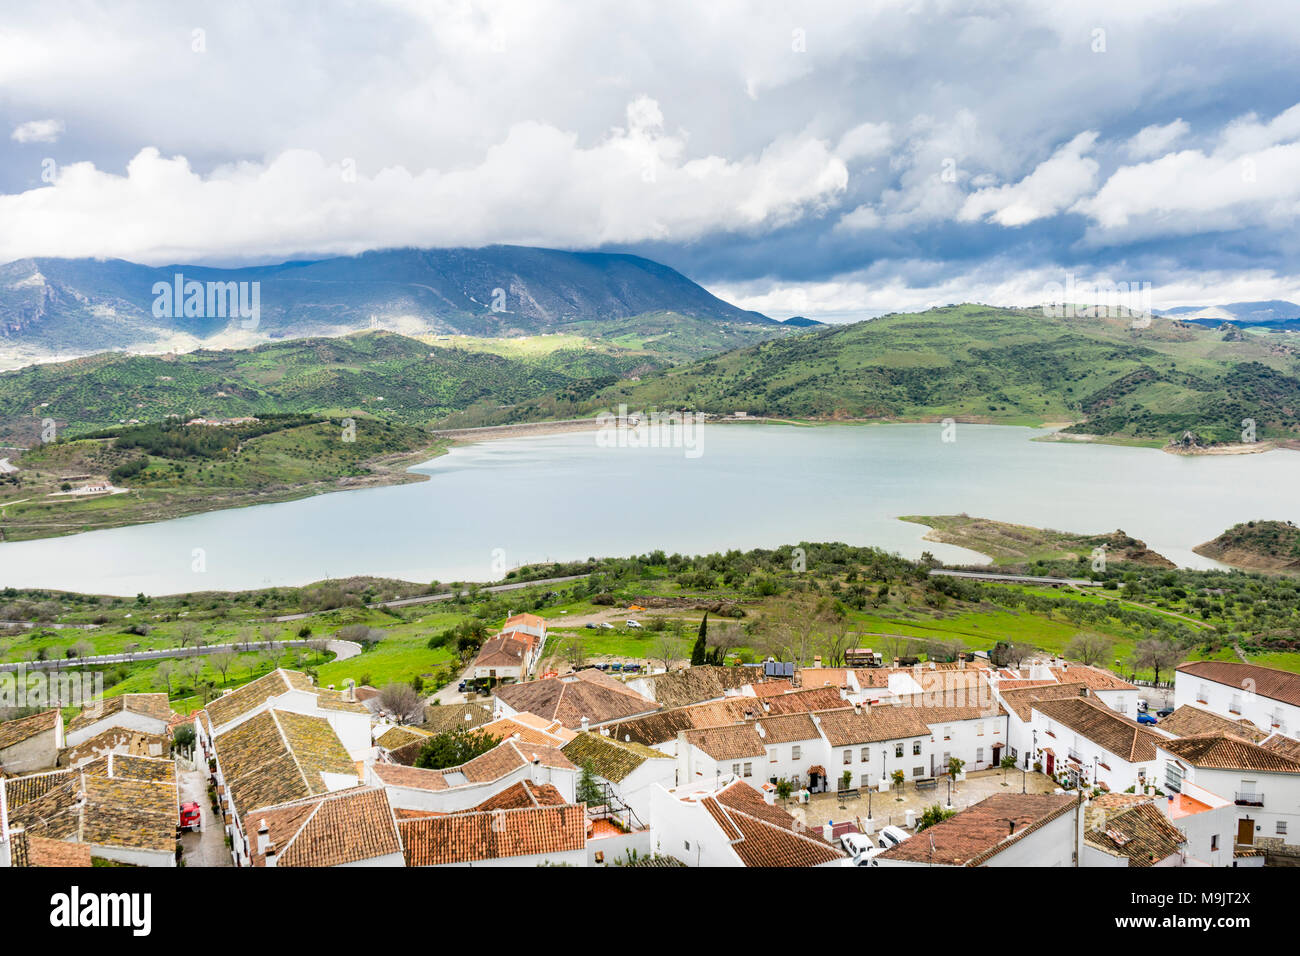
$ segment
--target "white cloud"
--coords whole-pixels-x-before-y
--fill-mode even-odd
[[[200,176],[183,156],[165,157],[155,147],[139,151],[121,176],[82,162],[64,166],[54,185],[0,197],[0,261],[32,255],[116,256],[149,263],[207,256],[276,256],[305,251],[340,254],[394,245],[476,245],[493,242],[570,246],[663,239],[687,241],[714,231],[744,231],[783,225],[823,210],[847,185],[848,171],[823,140],[795,136],[772,142],[756,155],[733,160],[714,155],[688,157],[685,135],[666,135],[658,103],[642,96],[627,106],[627,128],[615,128],[593,146],[582,147],[574,134],[537,122],[518,123],[472,167],[412,171],[396,166],[349,178],[345,167],[309,150],[286,150],[265,163],[240,162]]]
[[[1004,226],[1019,226],[1055,214],[1068,206],[1094,187],[1099,167],[1096,161],[1084,155],[1095,145],[1098,133],[1088,131],[1077,135],[1018,183],[981,189],[967,197],[958,216],[962,221],[973,221],[985,218]]]
[[[1226,125],[1213,151],[1185,150],[1115,170],[1095,194],[1081,200],[1072,208],[1093,220],[1086,237],[1091,244],[1112,244],[1162,236],[1173,236],[1265,226],[1289,228],[1300,213],[1300,104],[1264,124],[1252,114]]]
[[[1171,145],[1189,132],[1189,124],[1180,118],[1164,125],[1151,125],[1144,128],[1128,140],[1126,147],[1128,154],[1135,159],[1147,159],[1165,153]]]
[[[846,162],[851,162],[859,159],[876,157],[887,151],[893,143],[893,139],[890,124],[866,122],[854,127],[843,134],[835,150],[837,156]]]
[[[21,144],[34,143],[56,143],[66,126],[62,120],[54,119],[42,119],[25,122],[15,127],[11,135],[11,139]]]

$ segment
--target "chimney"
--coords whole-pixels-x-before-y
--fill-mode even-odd
[[[273,844],[269,836],[269,827],[264,817],[260,822],[257,834],[258,839],[257,844],[259,854],[265,854],[269,851],[274,854]]]
[[[764,787],[763,794],[765,802],[769,805],[774,805],[775,801],[775,788],[769,785]]]
[[[761,723],[756,723],[755,727],[758,734],[761,739],[766,739],[766,731]]]
[[[1009,820],[1009,831],[1008,836],[1013,836],[1015,833],[1016,824],[1014,820]]]
[[[958,661],[958,666],[959,670],[965,670],[967,661],[965,655],[960,655]]]
[[[814,656],[813,668],[820,668],[822,665],[822,659],[820,655]]]
[[[589,732],[589,718],[584,715],[581,719],[580,723],[582,732]]]
[[[823,837],[828,843],[835,843],[834,835],[833,824],[829,819],[822,827]]]
[[[900,665],[899,657],[895,656],[892,662],[892,666],[897,669]]]
[[[344,681],[346,690],[345,691],[345,700],[349,702],[356,702],[356,694],[355,692],[356,684],[355,680],[349,678]]]
[[[277,855],[275,847],[273,843],[268,841],[264,856],[264,862],[266,867],[271,868],[277,866]]]

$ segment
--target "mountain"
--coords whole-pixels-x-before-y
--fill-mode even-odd
[[[1215,306],[1182,307],[1166,310],[1156,310],[1158,314],[1188,322],[1216,327],[1225,323],[1233,324],[1240,327],[1257,326],[1272,329],[1300,329],[1300,305],[1284,300],[1267,300],[1265,301],[1239,302]]]
[[[824,323],[802,316],[792,316],[782,321],[784,325],[806,328],[821,327]]]
[[[1195,547],[1194,552],[1235,567],[1257,570],[1293,572],[1300,569],[1300,530],[1289,521],[1257,520],[1238,524],[1211,540]]]
[[[949,416],[964,421],[1015,424],[1076,423],[1067,431],[1160,445],[1192,430],[1206,443],[1240,440],[1243,419],[1253,418],[1258,438],[1290,438],[1300,434],[1300,349],[1262,335],[1224,342],[1222,332],[1157,318],[1141,329],[1125,318],[1047,318],[1042,311],[962,305],[815,329],[662,370],[600,390],[584,403],[536,399],[496,413],[497,420],[520,416],[565,417],[628,404],[629,408],[690,408],[711,413],[827,420],[938,420]],[[466,420],[487,424],[494,418],[478,406]]]
[[[342,334],[377,327],[408,334],[436,332],[500,337],[572,329],[586,322],[626,319],[647,313],[672,312],[698,319],[749,326],[780,327],[773,319],[732,306],[667,266],[633,255],[571,252],[514,246],[493,246],[477,249],[396,249],[328,259],[232,269],[184,265],[151,267],[120,260],[32,258],[0,265],[0,352],[10,363],[115,349],[188,350],[208,344],[217,347],[245,346],[276,339]],[[182,308],[155,309],[161,300],[154,287],[171,289],[177,274],[199,283],[245,283],[248,300],[256,282],[259,312],[256,328],[238,317],[221,316],[205,301],[200,315],[176,315]]]

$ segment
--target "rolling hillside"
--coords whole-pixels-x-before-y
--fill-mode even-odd
[[[950,416],[964,421],[1018,424],[1074,422],[1067,431],[1161,444],[1193,430],[1203,443],[1239,440],[1244,418],[1254,418],[1258,438],[1290,438],[1300,434],[1300,344],[1277,336],[1248,334],[1230,337],[1216,330],[1157,318],[1148,328],[1134,329],[1126,319],[1045,318],[1041,311],[962,305],[815,330],[696,361],[604,389],[587,401],[571,404],[537,399],[512,410],[512,414],[574,414],[627,403],[631,407],[682,407],[720,414],[743,411],[751,415],[830,420],[935,420]]]

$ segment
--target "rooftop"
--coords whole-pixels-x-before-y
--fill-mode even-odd
[[[265,855],[259,851],[258,833],[264,822],[275,848],[277,866],[306,867],[339,866],[402,853],[402,848],[394,815],[383,788],[359,787],[259,809],[245,817],[244,831],[249,836],[253,866],[265,866]]]
[[[356,777],[356,767],[326,718],[272,709],[258,714],[217,737],[215,743],[218,760],[235,806],[241,814],[263,807],[272,806],[328,792],[331,788],[322,774]]]
[[[1198,768],[1286,773],[1300,773],[1300,761],[1240,738],[1231,736],[1207,735],[1159,741],[1159,746],[1180,759]]]
[[[589,768],[592,773],[612,783],[619,783],[648,760],[673,760],[670,756],[641,744],[621,741],[591,731],[578,734],[561,748],[566,757],[577,766]]]
[[[87,706],[75,717],[67,727],[68,732],[76,731],[100,721],[109,716],[125,711],[152,718],[167,723],[171,720],[173,713],[166,693],[132,693],[104,699]]]
[[[660,705],[593,667],[562,676],[501,686],[494,691],[495,696],[517,711],[524,711],[561,722],[564,726],[577,729],[585,717],[591,724],[601,724],[655,711]]]
[[[1167,820],[1164,815],[1149,799],[1115,811],[1105,807],[1099,807],[1086,812],[1084,841],[1089,845],[1111,855],[1126,858],[1130,867],[1149,867],[1179,853],[1186,840],[1181,831]]]
[[[1177,737],[1231,734],[1257,743],[1263,740],[1267,735],[1248,720],[1234,720],[1191,705],[1184,705],[1177,708],[1172,714],[1160,721],[1159,729]]]
[[[958,866],[978,866],[1053,820],[1074,809],[1077,798],[1068,794],[1030,794],[1004,793],[994,795],[925,830],[923,836],[910,839],[880,855],[880,859]]]
[[[60,711],[55,709],[0,723],[0,750],[6,749],[31,738],[55,729],[59,723]]]
[[[1163,737],[1132,720],[1089,698],[1079,698],[1034,702],[1032,707],[1053,721],[1066,727],[1093,742],[1105,750],[1130,763],[1149,761],[1156,758],[1155,745],[1169,743]]]
[[[407,866],[431,866],[585,850],[587,825],[585,808],[581,805],[562,805],[479,811],[399,820],[397,825],[402,838]]]
[[[1285,671],[1238,662],[1216,661],[1201,661],[1181,664],[1177,669],[1178,673],[1189,675],[1237,688],[1250,688],[1255,694],[1295,706],[1300,706],[1300,675]]]

